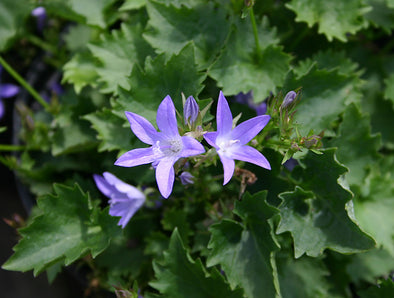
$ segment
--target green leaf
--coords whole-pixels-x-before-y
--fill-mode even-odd
[[[120,11],[124,11],[131,10],[139,9],[146,5],[147,1],[148,0],[125,0],[121,7],[119,9]]]
[[[111,237],[120,231],[116,224],[117,218],[111,217],[108,213],[108,209],[100,211],[97,206],[93,206],[88,195],[83,192],[76,184],[73,188],[58,184],[54,184],[55,195],[46,195],[38,199],[37,203],[41,213],[37,216],[33,218],[31,223],[25,228],[19,230],[22,236],[21,240],[14,248],[15,253],[11,257],[3,266],[4,270],[27,271],[33,269],[35,275],[50,267],[54,263],[60,260],[66,265],[68,265],[89,252],[95,257],[103,251],[109,244]]]
[[[184,6],[176,7],[172,5],[167,6],[163,4],[153,1],[148,1],[147,8],[150,19],[148,23],[147,31],[144,35],[145,39],[156,49],[158,53],[165,53],[167,60],[174,54],[177,55],[189,42],[194,41],[196,60],[199,69],[205,69],[210,66],[218,54],[224,43],[229,31],[229,23],[226,19],[224,10],[220,9],[215,9],[212,3],[202,3],[192,9]]]
[[[120,30],[113,30],[110,35],[102,35],[100,42],[89,44],[88,46],[94,57],[96,57],[100,62],[100,66],[96,68],[96,71],[99,76],[99,81],[102,85],[100,90],[104,93],[112,93],[116,91],[118,85],[125,89],[130,89],[127,77],[129,76],[133,67],[136,63],[140,65],[144,63],[146,56],[154,54],[152,49],[142,37],[142,28],[141,24],[133,25],[125,25],[123,22]]]
[[[183,244],[177,229],[175,229],[171,237],[169,248],[164,254],[164,261],[160,263],[158,261],[154,261],[153,265],[156,277],[156,280],[149,283],[152,287],[160,291],[163,297],[179,298],[234,297],[242,297],[242,291],[239,290],[231,291],[228,285],[221,274],[215,269],[208,273],[199,259],[193,261],[187,252]]]
[[[328,291],[330,287],[326,279],[329,274],[328,270],[320,259],[314,259],[306,257],[305,256],[299,259],[294,259],[288,255],[283,255],[277,258],[277,264],[281,294],[283,298],[298,297],[309,297],[313,298],[318,297],[328,297],[329,293]]]
[[[93,30],[88,26],[81,24],[77,24],[79,25],[72,26],[65,35],[64,38],[67,48],[71,51],[83,50],[92,37],[92,32]]]
[[[371,9],[369,6],[364,5],[363,1],[359,0],[350,0],[346,1],[338,0],[327,1],[323,0],[293,0],[289,3],[285,5],[297,14],[296,20],[298,22],[306,22],[310,28],[315,24],[318,24],[318,32],[324,34],[330,42],[335,38],[336,38],[346,43],[346,34],[350,33],[353,34],[363,28],[368,24],[362,16]]]
[[[73,56],[63,67],[64,72],[62,82],[67,83],[73,84],[76,93],[79,94],[84,87],[88,85],[95,86],[97,85],[98,74],[97,73],[97,61],[88,53],[82,52]]]
[[[381,248],[382,249],[376,249],[363,253],[351,256],[351,262],[347,265],[346,269],[351,278],[353,282],[359,282],[362,280],[367,281],[372,283],[375,282],[377,277],[382,276],[388,276],[394,267],[394,259],[392,255],[386,250]]]
[[[302,125],[298,128],[302,135],[307,135],[312,128],[317,133],[323,130],[327,131],[331,128],[331,124],[336,120],[346,107],[346,104],[353,102],[359,102],[361,98],[360,86],[361,82],[357,76],[353,75],[351,76],[340,74],[338,69],[329,71],[323,69],[319,69],[314,64],[305,75],[297,78],[292,71],[288,77],[283,90],[294,90],[302,86],[302,97],[297,107],[297,111],[294,116],[296,121]]]
[[[0,51],[5,50],[9,45],[10,40],[18,33],[24,20],[29,14],[31,10],[30,2],[26,0],[15,1],[11,0],[2,0],[0,3]]]
[[[144,71],[136,67],[133,70],[128,82],[131,87],[130,91],[120,89],[120,95],[115,104],[116,112],[120,117],[124,117],[124,111],[130,111],[143,116],[153,123],[156,117],[156,112],[159,105],[166,95],[171,96],[178,111],[182,110],[181,92],[187,96],[192,95],[197,98],[203,88],[202,81],[205,79],[206,75],[199,72],[195,64],[193,45],[189,44],[177,55],[172,56],[170,60],[166,63],[164,55],[160,55],[153,59],[149,57],[146,59]]]
[[[377,163],[380,157],[377,151],[380,146],[380,136],[371,136],[370,132],[371,130],[369,117],[361,114],[356,105],[352,104],[347,107],[347,108],[343,116],[343,121],[340,126],[338,136],[329,142],[329,146],[338,147],[336,154],[339,161],[347,167],[349,171],[346,175],[346,179],[350,185],[362,185],[367,172],[367,167]],[[355,129],[355,123],[357,123],[357,129]]]
[[[366,194],[363,194],[354,201],[354,207],[355,215],[362,228],[376,239],[377,243],[381,245],[394,256],[394,219],[391,212],[394,210],[394,188],[392,175],[389,173],[382,174],[378,172],[372,172],[365,183],[367,188],[369,188]],[[393,168],[394,166],[392,160],[389,167]],[[386,158],[383,162],[389,162]]]
[[[384,93],[384,97],[392,102],[394,108],[394,73],[389,76],[389,77],[384,80],[385,86],[386,88]]]
[[[277,87],[281,87],[285,80],[286,75],[290,67],[291,56],[283,52],[280,46],[275,45],[278,41],[275,30],[269,27],[267,18],[263,18],[258,27],[259,35],[259,40],[262,47],[261,52],[257,53],[252,27],[249,19],[239,20],[219,58],[209,70],[209,75],[218,82],[218,86],[222,88],[225,95],[234,95],[240,92],[248,93],[252,89],[255,102],[262,102],[271,92],[275,92]]]
[[[385,0],[368,0],[367,2],[372,8],[372,10],[365,14],[365,18],[371,22],[377,27],[381,27],[389,35],[394,28],[394,9],[390,9],[387,4]]]
[[[261,192],[252,196],[248,194],[245,195],[242,201],[237,201],[234,209],[234,213],[241,217],[243,224],[230,220],[225,219],[220,223],[212,225],[210,229],[212,236],[207,248],[212,249],[207,262],[208,267],[220,264],[226,275],[232,288],[239,286],[243,288],[247,297],[261,297],[261,293],[265,293],[265,297],[275,297],[278,291],[276,285],[277,279],[274,262],[273,253],[279,248],[272,236],[272,231],[268,219],[277,213],[277,209],[270,206],[265,201],[267,192]]]
[[[104,28],[107,26],[106,21],[105,12],[112,4],[116,0],[86,0],[82,1],[76,0],[67,0],[68,5],[72,8],[74,12],[75,12],[81,16],[83,16],[87,24],[97,26]]]
[[[110,151],[117,150],[124,151],[129,150],[132,146],[132,140],[133,138],[130,132],[130,127],[123,127],[124,120],[115,115],[108,109],[103,109],[103,110],[83,116],[83,118],[91,122],[93,127],[98,133],[97,137],[101,142],[98,149],[99,152],[106,151]]]
[[[308,256],[317,257],[327,248],[343,253],[353,253],[368,250],[375,245],[374,240],[363,232],[349,217],[345,205],[353,195],[336,182],[340,176],[347,170],[334,159],[335,149],[327,149],[322,151],[324,155],[319,155],[309,152],[301,162],[304,168],[300,174],[301,183],[296,187],[294,191],[281,193],[279,196],[283,201],[279,207],[281,219],[276,233],[290,232],[294,240],[295,258],[301,257],[305,252]],[[296,170],[301,171],[301,166]]]
[[[191,230],[189,222],[187,218],[187,215],[184,210],[180,210],[173,208],[175,209],[166,210],[161,221],[164,230],[169,231],[173,231],[176,227],[179,234],[181,236],[182,242],[187,243],[188,237],[193,234],[192,230]]]

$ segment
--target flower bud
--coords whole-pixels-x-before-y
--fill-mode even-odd
[[[293,91],[289,91],[286,95],[282,103],[281,107],[284,108],[288,107],[294,100],[297,95],[297,93]]]
[[[194,123],[198,116],[199,111],[199,107],[196,101],[193,97],[194,96],[189,96],[186,101],[184,107],[184,118],[185,124],[189,124],[188,123],[191,125]]]
[[[185,185],[190,184],[194,184],[194,180],[193,182],[194,176],[188,172],[184,171],[186,172],[182,172],[179,177],[181,181],[182,184]]]

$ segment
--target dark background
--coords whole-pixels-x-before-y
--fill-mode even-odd
[[[58,275],[54,282],[50,286],[45,272],[34,278],[32,270],[24,273],[8,271],[0,269],[0,297],[5,298],[47,298],[83,297],[83,291],[80,285],[70,273],[64,272]],[[7,168],[0,163],[0,198],[1,202],[0,213],[0,235],[1,239],[0,252],[0,264],[2,265],[13,253],[12,247],[18,242],[19,237],[15,229],[6,224],[3,218],[12,219],[13,214],[17,214],[26,219],[27,213],[23,206],[18,194],[14,174]],[[0,126],[7,126],[7,131],[0,134],[0,144],[11,144],[12,120],[12,103],[13,99],[2,99],[6,107],[6,112],[4,117],[0,121]],[[8,152],[0,152],[1,155],[6,155]]]

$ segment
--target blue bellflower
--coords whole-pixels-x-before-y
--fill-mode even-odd
[[[178,159],[192,156],[204,153],[205,149],[197,140],[189,136],[180,136],[177,125],[175,107],[170,96],[167,95],[161,103],[157,112],[156,122],[160,132],[158,132],[150,122],[143,117],[131,112],[126,112],[126,116],[130,124],[131,129],[136,136],[144,143],[151,145],[149,148],[144,148],[134,149],[123,154],[115,163],[116,166],[130,167],[151,163],[156,170],[156,179],[160,193],[164,198],[168,198],[172,191],[175,175],[173,166]]]
[[[222,92],[220,92],[218,101],[216,118],[217,122],[217,132],[209,132],[204,135],[205,140],[218,151],[217,152],[223,165],[224,173],[224,181],[223,185],[227,184],[233,175],[235,166],[234,160],[239,160],[255,164],[262,167],[270,170],[271,168],[268,161],[259,151],[252,147],[245,145],[250,141],[263,129],[270,120],[270,116],[266,115],[263,115],[255,117],[243,122],[234,128],[233,127],[233,118],[227,101]]]
[[[121,218],[118,224],[124,228],[132,217],[141,207],[144,203],[146,198],[144,194],[139,190],[131,185],[127,184],[112,174],[108,172],[104,172],[103,177],[98,175],[93,175],[96,185],[101,192],[110,199],[109,201],[110,207],[109,214],[112,216],[120,216]]]

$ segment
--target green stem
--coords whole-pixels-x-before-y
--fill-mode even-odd
[[[26,149],[26,147],[24,146],[18,145],[14,145],[0,144],[0,151],[22,151]]]
[[[252,24],[254,36],[256,48],[258,58],[261,60],[261,50],[259,42],[258,32],[255,18],[254,14],[253,7],[250,7],[249,12],[250,10],[250,16]]]
[[[10,75],[23,87],[31,94],[31,96],[35,99],[48,111],[50,107],[48,103],[31,87],[29,83],[24,80],[1,56],[0,55],[0,62]]]

